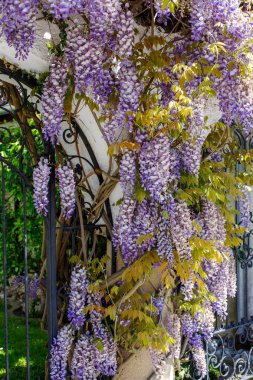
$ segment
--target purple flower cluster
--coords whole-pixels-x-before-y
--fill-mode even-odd
[[[84,307],[86,306],[87,300],[89,282],[85,268],[80,265],[76,265],[72,272],[71,276],[70,285],[69,303],[68,312],[68,318],[69,322],[75,326],[79,330],[83,325],[85,321],[86,317],[83,311]]]
[[[43,132],[44,136],[46,140],[50,140],[53,145],[56,139],[58,138],[61,130],[61,124],[64,114],[64,100],[67,88],[67,65],[65,61],[61,58],[55,57],[52,62],[50,68],[50,73],[48,77],[45,82],[43,91],[42,100],[42,120],[44,125]]]
[[[163,308],[165,303],[165,299],[164,295],[161,290],[160,290],[159,294],[152,296],[151,300],[151,304],[152,304],[158,309],[155,312],[156,315],[161,315],[162,313]]]
[[[225,318],[227,314],[227,304],[229,296],[234,297],[236,290],[236,278],[235,263],[233,254],[229,248],[225,246],[226,233],[225,224],[225,220],[215,204],[210,201],[202,200],[202,209],[198,220],[202,228],[202,230],[200,234],[202,238],[213,241],[223,257],[223,261],[221,263],[213,260],[209,260],[205,259],[203,262],[203,268],[208,277],[206,283],[209,290],[216,297],[216,301],[212,302],[212,308],[221,318]]]
[[[67,35],[66,57],[68,61],[74,68],[74,72],[76,91],[93,97],[100,107],[102,112],[105,116],[104,131],[110,141],[114,139],[116,131],[126,127],[131,128],[131,123],[134,117],[126,116],[127,112],[135,112],[137,108],[139,95],[142,87],[137,79],[136,70],[132,62],[127,59],[132,54],[132,50],[134,35],[134,28],[133,17],[131,13],[128,9],[130,5],[124,4],[125,10],[122,7],[119,0],[96,1],[86,3],[86,8],[89,18],[89,32],[83,28],[78,20],[75,21],[74,27],[69,28]],[[109,96],[113,93],[118,93],[118,102],[114,107],[114,111],[108,113],[106,106],[109,101]],[[115,71],[115,61],[117,61],[117,68]]]
[[[163,203],[166,196],[168,185],[173,179],[173,174],[171,171],[170,149],[170,144],[169,140],[167,136],[162,134],[153,140],[148,141],[143,143],[141,148],[140,157],[139,155],[140,174],[141,180],[145,190],[149,191],[152,198],[158,202]]]
[[[149,351],[153,366],[156,374],[158,378],[162,378],[166,373],[166,356],[163,352],[156,350],[150,348]]]
[[[206,240],[211,240],[216,242],[216,245],[224,244],[226,238],[225,221],[224,217],[223,217],[215,204],[211,201],[203,200],[202,203],[202,210],[199,216],[199,221],[202,227],[201,237],[202,237]]]
[[[34,203],[37,213],[46,216],[46,215],[48,211],[48,187],[50,176],[51,169],[49,165],[48,160],[42,157],[41,157],[37,167],[34,169],[33,174],[33,183],[34,193],[33,195],[34,199]]]
[[[160,215],[158,218],[157,223],[157,231],[156,235],[157,245],[157,252],[160,258],[163,259],[165,258],[168,262],[168,263],[172,263],[173,261],[173,246],[170,227],[170,222],[168,217],[167,219],[164,215]]]
[[[125,152],[123,153],[120,165],[120,176],[121,184],[123,191],[124,195],[131,195],[133,192],[135,183],[136,175],[136,162],[135,164],[136,155],[134,151],[130,150],[125,150]]]
[[[95,338],[99,338],[103,346],[103,349],[97,351],[96,358],[97,356],[97,362],[95,366],[98,372],[107,376],[111,376],[115,375],[117,367],[117,356],[116,345],[111,334],[107,330],[102,323],[102,317],[100,313],[95,310],[93,310],[91,314],[91,323]]]
[[[44,9],[49,13],[53,15],[56,19],[65,19],[72,15],[85,10],[85,7],[87,0],[42,0]]]
[[[214,325],[215,319],[211,304],[207,303],[202,307],[205,309],[204,313],[200,311],[194,314],[194,317],[189,313],[184,313],[181,317],[181,326],[183,335],[188,338],[190,344],[194,347],[198,347],[202,345],[203,340],[206,341],[212,338],[214,330]]]
[[[148,251],[155,243],[155,221],[157,218],[157,209],[153,203],[146,199],[142,202],[138,202],[126,195],[121,206],[119,215],[114,226],[113,239],[114,246],[118,248],[121,247],[121,251],[126,264],[130,264],[146,251]],[[143,237],[143,239],[138,244],[138,238]]]
[[[67,164],[63,166],[59,166],[57,170],[57,175],[59,182],[61,204],[61,208],[62,212],[64,218],[69,219],[70,219],[74,212],[75,208],[75,194],[76,186],[75,182],[73,169],[71,167],[69,163],[67,163]]]
[[[185,301],[189,301],[192,300],[194,293],[195,284],[192,273],[189,278],[187,280],[183,281],[182,280],[182,285],[181,290]]]
[[[110,63],[108,56],[105,51],[105,45],[99,45],[96,40],[92,39],[91,36],[86,36],[78,25],[72,30],[70,30],[69,35],[67,49],[67,56],[69,60],[73,62],[75,70],[74,77],[75,75],[75,84],[77,93],[81,94],[83,93],[89,96],[93,96],[96,102],[103,107],[109,100],[109,96],[112,90],[113,81],[110,70],[108,66]]]
[[[244,25],[246,15],[241,12],[240,5],[241,5],[239,0],[207,0],[204,4],[199,0],[191,0],[190,5],[191,5],[190,10],[192,38],[193,40],[198,41],[202,40],[207,41],[211,39],[213,35],[222,37],[222,26],[226,26],[228,34],[242,41],[243,35],[248,34],[247,26]],[[225,33],[223,39],[226,38]]]
[[[198,379],[204,379],[206,376],[208,371],[207,366],[207,362],[206,353],[203,347],[199,346],[200,347],[196,347],[192,348],[192,353],[193,359],[198,376]]]
[[[88,288],[90,282],[88,281],[86,270],[78,263],[72,272],[70,286],[68,317],[70,324],[61,329],[51,348],[51,356],[50,361],[51,375],[53,380],[61,380],[66,378],[67,360],[71,347],[74,346],[74,350],[71,365],[71,377],[80,380],[87,379],[85,380],[97,379],[98,375],[114,376],[117,368],[117,354],[116,345],[111,334],[102,323],[102,314],[95,309],[101,305],[101,300],[99,294],[90,292]],[[85,321],[88,317],[83,312],[83,308],[87,305],[94,307],[90,313],[90,321],[93,332],[93,334],[89,331],[80,335],[81,328],[84,327]],[[78,332],[78,340],[74,344],[74,332]],[[98,346],[96,345],[97,340]]]
[[[193,107],[192,105],[193,116],[190,117],[188,121],[188,127],[187,132],[191,135],[182,145],[180,150],[182,163],[182,168],[186,171],[192,174],[198,178],[199,172],[202,156],[202,148],[207,134],[208,134],[204,127],[205,127],[204,111],[205,103],[206,102],[205,98],[196,98]]]
[[[6,1],[1,1],[0,8],[1,17],[0,22],[0,36],[4,35],[9,46],[13,46],[16,52],[16,56],[20,59],[26,59],[35,41],[35,26],[36,18],[38,11],[39,0],[4,0]]]
[[[95,346],[94,348],[92,336],[88,333],[80,336],[78,342],[76,343],[71,363],[71,378],[79,380],[97,380],[96,364],[97,360]]]
[[[208,278],[206,282],[208,287],[209,291],[213,293],[217,300],[212,302],[212,307],[215,312],[223,319],[227,316],[227,307],[228,297],[234,297],[236,293],[237,284],[235,262],[232,251],[228,248],[222,247],[224,255],[225,256],[222,263],[218,263],[214,261],[209,261],[205,260],[203,264],[204,270],[208,274]]]
[[[72,329],[70,325],[65,325],[59,332],[56,339],[54,339],[50,352],[50,375],[52,380],[61,380],[66,379],[67,371],[67,362],[74,338]]]
[[[37,297],[39,288],[40,280],[38,277],[37,273],[36,273],[32,276],[28,275],[28,292],[30,300],[34,300]],[[21,287],[24,287],[26,282],[26,279],[24,275],[18,275],[13,277],[10,283],[10,289],[17,290]]]
[[[240,225],[248,229],[249,229],[250,225],[250,204],[249,193],[246,187],[244,185],[240,190],[242,193],[242,195],[238,197],[238,203],[240,215]]]
[[[115,138],[117,131],[122,131],[122,129],[127,128],[129,132],[133,132],[133,126],[134,114],[137,110],[139,105],[139,98],[143,88],[142,82],[138,80],[136,67],[134,65],[130,60],[126,59],[120,66],[116,76],[115,88],[119,95],[117,104],[114,106],[113,110],[110,110],[110,113],[105,113],[106,117],[106,120],[104,124],[104,132],[111,143]]]
[[[191,257],[189,241],[190,238],[193,234],[193,230],[191,216],[190,211],[187,205],[183,200],[178,202],[172,199],[170,203],[170,213],[171,229],[172,239],[175,246],[181,258],[189,260]]]
[[[155,19],[158,23],[166,26],[168,21],[171,16],[171,13],[168,7],[165,7],[165,9],[162,9],[163,2],[162,4],[162,2],[158,0],[154,0],[153,3],[155,14]],[[146,3],[149,8],[150,8],[150,0],[147,0]]]
[[[175,342],[173,343],[171,347],[171,351],[173,355],[174,358],[179,360],[180,356],[181,348],[181,338],[182,340],[181,333],[181,323],[180,319],[177,314],[173,313],[169,313],[167,319],[167,324],[166,329]]]

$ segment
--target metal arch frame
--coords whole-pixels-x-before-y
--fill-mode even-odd
[[[95,172],[99,182],[99,185],[103,185],[104,179],[100,169],[99,164],[92,148],[84,132],[74,118],[71,121],[71,125],[74,129],[76,133],[73,140],[70,143],[69,138],[73,137],[73,131],[69,128],[64,130],[63,135],[63,139],[65,143],[70,144],[74,143],[78,138],[79,137],[87,150],[91,161],[84,157],[76,155],[68,155],[68,159],[71,160],[75,158],[78,158],[88,163],[94,171]],[[108,198],[105,202],[105,206],[108,218],[109,218],[111,225],[113,225],[113,221],[111,208],[109,199]]]
[[[82,156],[76,155],[68,155],[68,160],[70,161],[77,158],[86,162],[95,172],[100,186],[104,183],[104,179],[97,159],[91,145],[84,132],[73,117],[71,120],[71,129],[70,127],[64,130],[63,135],[63,141],[67,144],[72,144],[76,142],[80,138],[88,153],[90,158],[90,160]],[[112,250],[111,265],[112,273],[115,273],[117,269],[117,256],[116,251],[112,244]],[[110,202],[109,198],[105,202],[105,206],[106,214],[110,223],[113,227],[113,220]],[[81,180],[83,174],[82,169],[78,163],[75,168],[76,171],[79,175]],[[92,225],[84,226],[89,229],[90,227],[94,228],[102,216],[102,213]],[[93,194],[89,193],[92,199],[94,198]],[[107,234],[107,238],[110,239],[108,232]],[[99,225],[96,227],[99,228]]]

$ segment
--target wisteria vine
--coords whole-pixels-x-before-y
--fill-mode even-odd
[[[50,69],[42,94],[42,115],[44,139],[54,145],[61,140],[62,122],[66,113],[66,100],[71,103],[85,101],[95,116],[118,166],[123,195],[112,233],[113,247],[118,250],[128,274],[132,267],[135,272],[128,285],[126,275],[106,294],[103,306],[100,296],[92,294],[86,269],[80,265],[73,268],[70,286],[68,317],[69,324],[61,329],[51,351],[51,375],[53,379],[66,379],[67,361],[72,345],[74,349],[70,368],[72,379],[94,379],[101,374],[111,376],[115,374],[117,365],[115,341],[103,322],[107,309],[120,305],[114,312],[114,323],[122,327],[124,339],[126,331],[139,318],[138,338],[147,339],[140,326],[148,307],[152,317],[175,341],[160,347],[147,343],[158,376],[166,372],[166,355],[180,359],[181,339],[187,339],[200,377],[206,376],[205,342],[212,338],[215,313],[224,319],[227,314],[228,299],[236,294],[236,272],[232,248],[237,244],[231,235],[249,226],[249,207],[247,187],[250,175],[245,172],[243,177],[229,175],[230,162],[247,164],[241,152],[236,156],[232,140],[234,124],[241,126],[247,136],[252,132],[253,118],[253,82],[251,76],[252,59],[249,53],[252,43],[253,25],[251,21],[252,11],[238,0],[185,0],[176,7],[173,1],[164,7],[161,1],[142,0],[137,10],[131,3],[118,0],[24,1],[9,0],[1,3],[0,35],[16,50],[17,57],[26,59],[35,41],[35,21],[39,11],[43,11],[46,19],[57,24],[61,28],[60,43],[53,47]],[[162,288],[170,291],[171,306],[164,323],[165,294],[159,302],[147,306],[148,300],[157,298],[146,296],[145,307],[131,295],[126,300],[126,292],[145,280],[158,266],[161,270]],[[67,219],[72,217],[75,207],[75,183],[73,169],[68,165],[58,167],[56,172],[59,183],[62,215]],[[39,214],[47,215],[50,167],[47,159],[41,158],[33,174],[35,208]],[[239,228],[227,216],[233,212],[232,198],[240,207]],[[223,121],[213,121],[208,108],[213,98]],[[102,343],[102,350],[96,347],[94,339]],[[140,23],[145,23],[147,30],[144,35]],[[112,302],[115,295],[123,298]],[[137,313],[130,315],[133,307]],[[147,326],[151,322],[146,315]]]

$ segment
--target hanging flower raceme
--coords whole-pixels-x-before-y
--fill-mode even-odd
[[[60,165],[57,169],[57,177],[59,181],[60,193],[61,207],[62,213],[64,218],[69,219],[70,219],[74,212],[75,208],[75,192],[76,188],[73,169],[71,167],[69,163],[65,164],[67,165],[62,166]]]
[[[150,348],[149,351],[152,362],[156,375],[160,378],[164,377],[166,374],[166,369],[167,365],[166,361],[166,357],[165,353],[162,352],[157,350],[154,350]]]
[[[190,248],[189,240],[193,233],[193,230],[191,216],[189,209],[184,201],[176,201],[172,199],[169,206],[170,210],[171,232],[173,242],[179,254],[182,259],[187,259],[187,260],[191,259]]]
[[[48,159],[41,157],[37,167],[34,169],[33,174],[33,183],[34,193],[33,195],[34,199],[34,203],[37,213],[46,216],[48,211],[48,206],[49,202],[48,197],[48,186],[50,178],[50,175],[51,169],[49,165]]]
[[[122,154],[122,159],[120,165],[120,176],[121,184],[123,191],[124,194],[132,194],[134,189],[135,182],[136,176],[136,163],[135,165],[136,156],[135,152],[131,150],[127,150]]]
[[[102,374],[106,376],[113,376],[116,374],[117,364],[117,354],[116,345],[110,332],[106,329],[102,323],[102,317],[101,313],[100,313],[95,310],[93,310],[91,314],[91,322],[93,331],[96,338],[100,339],[103,346],[100,350],[97,349],[95,366],[98,372],[98,373]]]
[[[225,239],[226,239],[225,220],[221,214],[217,207],[212,201],[208,201],[204,198],[202,201],[202,210],[199,216],[199,220],[202,227],[201,237],[207,240],[215,241],[217,246],[224,243]]]
[[[212,302],[212,307],[215,312],[221,317],[219,318],[225,319],[227,312],[228,297],[235,297],[237,284],[236,275],[235,261],[233,256],[233,252],[228,247],[222,247],[222,252],[224,253],[224,257],[222,263],[211,260],[210,261],[204,260],[203,265],[204,271],[208,274],[208,278],[206,281],[209,291],[212,292],[216,299],[216,300]]]
[[[156,236],[157,242],[157,252],[160,258],[162,259],[166,258],[169,264],[173,262],[173,246],[170,227],[170,222],[168,217],[166,217],[162,214],[158,217],[157,224],[157,232]]]
[[[199,346],[200,347],[196,347],[192,348],[192,351],[193,359],[198,377],[200,379],[204,379],[207,374],[208,370],[207,365],[206,353],[203,347]]]
[[[60,134],[61,128],[61,123],[63,119],[64,113],[64,100],[67,88],[67,65],[63,58],[54,57],[50,67],[50,73],[48,77],[45,82],[43,91],[42,100],[42,120],[44,125],[43,132],[44,136],[46,140],[50,140],[54,145]]]
[[[0,2],[0,12],[1,16],[0,23],[0,36],[4,35],[9,46],[13,46],[16,52],[16,56],[20,59],[26,59],[30,51],[34,44],[35,40],[35,28],[36,18],[38,11],[39,0],[5,0]]]
[[[69,301],[68,314],[68,318],[69,322],[75,326],[79,330],[84,324],[86,317],[85,313],[83,311],[84,307],[86,306],[87,300],[89,282],[85,268],[80,265],[76,265],[71,274],[70,287]]]
[[[97,378],[96,364],[97,360],[97,353],[93,344],[93,340],[91,335],[88,333],[80,336],[80,337],[75,347],[71,363],[71,378],[79,380],[96,380]]]
[[[172,16],[170,11],[168,7],[167,6],[164,10],[162,4],[159,0],[155,0],[153,1],[152,2],[152,7],[154,7],[155,19],[159,24],[162,24],[166,26],[169,19]],[[149,0],[146,1],[148,7],[150,8],[151,4],[150,5],[151,1]]]
[[[166,197],[168,186],[171,183],[178,180],[178,171],[172,170],[174,169],[173,160],[171,160],[171,149],[169,140],[166,135],[160,134],[157,138],[143,143],[141,149],[139,159],[140,170],[140,174],[141,180],[145,190],[149,191],[152,198],[158,202],[163,203]]]
[[[171,347],[171,351],[173,355],[174,358],[179,360],[180,356],[181,348],[181,323],[180,319],[177,314],[173,313],[169,313],[167,319],[167,324],[166,329],[171,337],[175,340]]]
[[[244,186],[240,189],[242,193],[242,194],[238,199],[238,203],[240,215],[240,225],[244,227],[245,228],[249,229],[250,225],[250,206],[249,193],[246,187]]]
[[[155,231],[157,216],[157,209],[154,203],[146,199],[139,203],[135,200],[128,196],[126,196],[121,205],[121,212],[115,223],[113,233],[113,243],[116,248],[121,248],[123,258],[126,264],[128,265],[135,261],[140,256],[144,254],[144,252],[150,250],[152,246],[154,246],[156,241],[155,236]],[[140,238],[145,235],[144,239]]]
[[[190,344],[194,347],[198,347],[202,345],[203,341],[207,341],[211,339],[213,335],[214,329],[214,325],[215,319],[213,310],[211,304],[207,302],[203,307],[205,310],[205,312],[195,312],[194,316],[189,313],[184,313],[181,317],[181,327],[183,335],[188,339]]]
[[[143,84],[138,78],[137,74],[137,70],[133,62],[128,59],[123,61],[117,74],[115,84],[115,89],[118,94],[118,100],[109,113],[105,111],[105,122],[103,126],[104,133],[110,142],[112,142],[116,139],[118,134],[122,132],[123,129],[127,129],[130,133],[133,132],[133,126],[134,114],[137,110],[139,105],[139,100],[141,93],[143,89]]]
[[[44,9],[49,13],[53,15],[56,19],[66,19],[72,15],[77,13],[79,12],[83,12],[87,3],[87,0],[67,0],[69,1],[63,0],[42,0],[42,4]]]
[[[52,380],[61,380],[66,379],[67,371],[67,362],[70,351],[74,338],[73,330],[70,325],[65,325],[59,332],[56,339],[54,339],[50,352],[50,375]]]

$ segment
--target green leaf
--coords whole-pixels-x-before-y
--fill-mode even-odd
[[[142,202],[145,198],[147,194],[144,189],[140,188],[136,190],[135,193],[135,197],[138,201]]]
[[[149,240],[153,238],[153,234],[149,233],[151,234],[140,235],[137,239],[136,243],[138,244],[136,245],[140,245],[144,242]]]
[[[94,338],[93,341],[93,343],[95,346],[99,351],[103,351],[104,350],[104,346],[102,340],[98,338]]]

